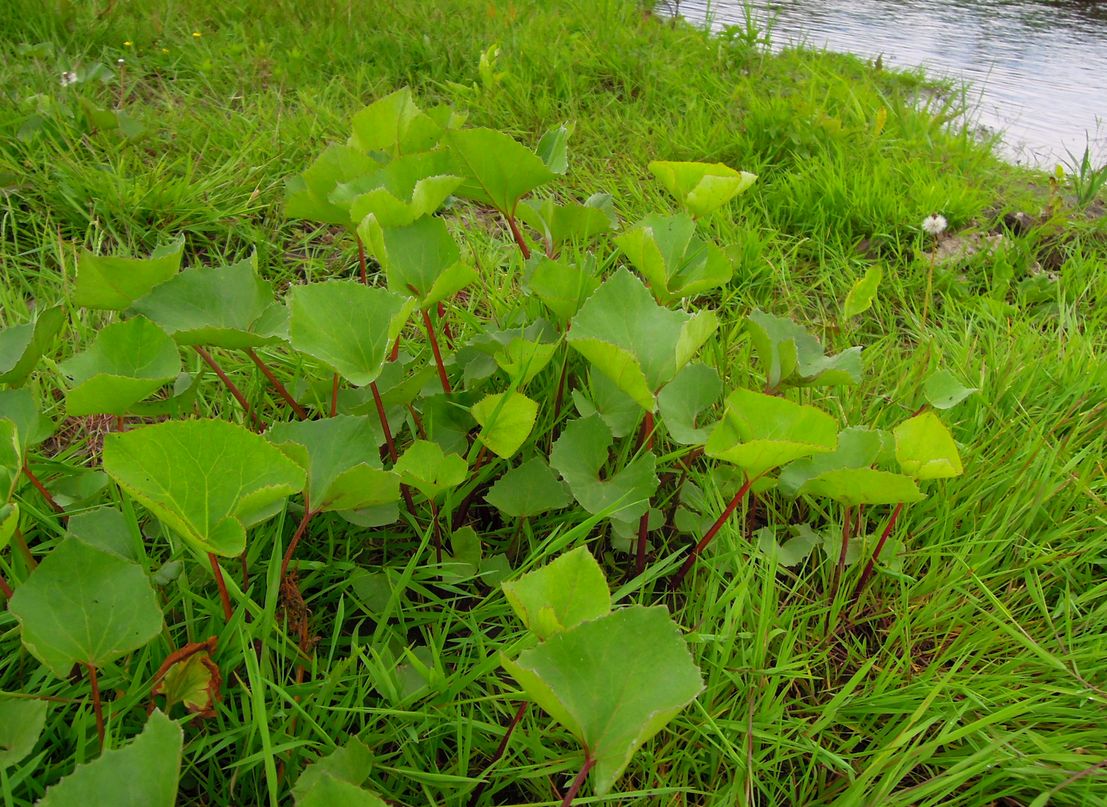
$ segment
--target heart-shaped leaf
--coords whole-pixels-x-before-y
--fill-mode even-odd
[[[592,267],[587,268],[560,260],[553,260],[541,257],[524,281],[527,288],[535,295],[563,322],[570,320],[579,310],[584,303],[601,284]]]
[[[606,375],[593,368],[589,368],[587,390],[575,388],[572,392],[573,402],[579,414],[585,418],[595,414],[600,416],[615,438],[623,438],[637,428],[642,416],[642,410],[638,403],[623,391]]]
[[[705,365],[693,363],[682,368],[670,383],[665,386],[658,395],[658,408],[663,422],[673,441],[683,445],[700,445],[706,442],[710,428],[697,424],[698,416],[716,402],[723,389],[721,380],[716,370]]]
[[[666,304],[724,285],[730,281],[733,271],[731,263],[721,249],[700,239],[695,233],[696,223],[686,214],[664,216],[655,214],[647,217],[614,241],[646,279],[654,295],[661,303]]]
[[[720,163],[653,161],[647,167],[663,185],[693,216],[702,217],[720,207],[750,187],[756,180],[756,175],[744,171],[740,172]]]
[[[925,412],[899,424],[894,430],[896,458],[905,474],[919,480],[955,477],[963,473],[962,463],[955,443],[950,432],[934,412]]]
[[[159,247],[147,258],[138,258],[107,256],[97,256],[83,250],[78,260],[76,284],[73,300],[76,305],[97,309],[123,310],[148,293],[154,288],[175,276],[180,268],[184,247],[184,237],[179,237],[172,242]]]
[[[453,164],[445,150],[407,155],[393,160],[378,170],[337,185],[330,195],[330,201],[348,209],[351,222],[356,227],[368,216],[372,216],[378,228],[408,226],[421,217],[433,214],[448,199],[463,179],[449,174]]]
[[[289,422],[274,425],[266,436],[307,471],[306,499],[312,512],[364,509],[397,501],[400,497],[399,478],[395,472],[382,470],[379,448],[383,441],[379,425],[368,417],[340,416],[321,420]]]
[[[246,529],[278,513],[286,496],[304,489],[305,472],[264,438],[238,425],[218,420],[194,420],[162,423],[106,436],[103,451],[103,468],[119,485],[198,550],[230,558],[241,554],[246,545]]]
[[[497,480],[489,490],[485,499],[507,516],[518,518],[537,515],[548,511],[561,509],[568,506],[572,499],[564,483],[560,481],[542,458],[534,457],[518,467],[509,471]]]
[[[257,276],[257,257],[255,252],[250,257],[225,267],[186,270],[159,286],[134,304],[133,309],[155,321],[181,345],[201,345],[234,349],[246,349],[274,342],[285,338],[288,314],[284,306],[274,300],[272,286]]]
[[[487,128],[473,128],[448,132],[445,139],[457,166],[455,173],[465,177],[465,181],[458,189],[457,194],[491,205],[507,216],[513,216],[517,202],[521,197],[535,188],[554,179],[556,175],[538,156],[504,133]]]
[[[42,442],[54,432],[54,425],[43,415],[34,395],[29,389],[21,388],[0,391],[0,419],[6,419],[13,422],[22,452]]]
[[[432,501],[436,500],[442,493],[460,484],[465,480],[468,469],[466,461],[455,453],[446,454],[436,443],[420,440],[416,440],[396,462],[395,469],[403,482],[416,488],[425,496]]]
[[[703,682],[677,626],[672,622],[665,608],[636,606],[616,611],[554,635],[540,645],[521,654],[517,660],[502,659],[503,666],[535,702],[576,737],[593,765],[591,773],[595,795],[605,795],[626,767],[634,752],[663,728],[703,690]]]
[[[488,395],[473,406],[471,412],[474,418],[482,427],[478,437],[492,452],[505,459],[510,458],[522,445],[533,429],[538,409],[537,402],[517,392]]]
[[[100,331],[89,348],[61,363],[58,367],[75,383],[66,396],[67,413],[72,416],[95,414],[126,415],[132,406],[177,378],[182,366],[177,345],[158,325],[142,316],[110,324]]]
[[[923,391],[926,401],[936,409],[942,410],[951,408],[975,393],[979,389],[965,387],[949,370],[940,370],[928,376],[923,385]]]
[[[760,357],[766,376],[767,387],[775,390],[786,384],[814,386],[828,386],[859,383],[861,375],[861,347],[854,347],[832,357],[827,357],[817,339],[791,320],[770,315],[760,311],[754,311],[747,319],[748,329],[754,346]]]
[[[846,297],[843,306],[843,317],[848,320],[862,313],[870,308],[875,300],[882,277],[882,269],[878,264],[868,268],[863,276],[854,283]]]
[[[600,478],[601,471],[608,460],[608,453],[613,440],[610,430],[597,415],[570,422],[553,446],[550,456],[550,463],[567,482],[575,498],[588,513],[597,514],[618,507],[609,517],[623,521],[637,520],[648,509],[649,499],[657,489],[659,481],[655,473],[655,458],[653,454],[645,453],[608,478]]]
[[[176,804],[183,743],[183,729],[158,710],[151,714],[142,733],[124,747],[105,751],[91,763],[78,766],[74,772],[47,790],[37,807],[71,807],[75,805],[111,805],[115,807],[172,807]]]
[[[713,311],[703,311],[693,316],[659,306],[642,283],[627,270],[621,269],[610,278],[585,302],[573,320],[568,342],[598,369],[609,377],[644,409],[652,412],[656,404],[654,396],[693,356],[717,328],[717,320]]]
[[[15,385],[21,384],[34,369],[41,357],[50,346],[65,320],[64,310],[60,307],[53,307],[39,313],[32,322],[25,323],[0,330],[0,383]]]
[[[610,195],[597,193],[583,204],[575,203],[557,204],[550,198],[540,200],[523,200],[517,209],[518,218],[542,235],[542,239],[557,249],[567,242],[584,243],[603,233],[613,230],[617,223]]]
[[[608,614],[611,609],[610,591],[601,567],[585,547],[578,547],[539,569],[515,580],[503,583],[501,587],[517,616],[539,639],[543,640],[586,621]]]
[[[416,306],[414,299],[352,281],[332,280],[295,287],[291,293],[290,339],[294,348],[317,359],[355,385],[365,386],[377,379],[381,372],[389,351]]]
[[[816,547],[820,546],[823,542],[823,537],[805,524],[796,524],[789,527],[792,537],[782,543],[778,542],[776,531],[770,527],[761,528],[756,533],[758,550],[767,555],[774,556],[779,564],[786,567],[793,567],[804,561]]]
[[[46,701],[12,697],[0,692],[0,772],[17,764],[33,750],[44,727],[48,705]]]
[[[706,455],[730,462],[744,469],[749,476],[757,476],[794,460],[818,453],[831,451],[836,447],[837,429],[833,418],[820,410],[781,398],[739,388],[728,396],[724,415],[712,432],[705,446]]]
[[[452,295],[476,279],[474,270],[462,262],[459,248],[440,217],[423,217],[409,226],[383,229],[368,227],[370,220],[363,221],[358,231],[374,255],[384,268],[390,289],[398,293],[415,295],[421,308],[426,308]]]
[[[305,767],[293,787],[292,793],[297,805],[303,804],[301,800],[316,790],[321,778],[328,777],[355,787],[361,785],[369,776],[372,770],[374,759],[372,751],[355,736],[331,753],[318,759]],[[372,807],[372,802],[363,801],[354,803],[368,807]],[[336,807],[344,802],[329,802]]]
[[[113,554],[132,562],[138,562],[135,542],[132,538],[129,524],[123,513],[114,507],[106,506],[76,514],[69,518],[68,532],[71,537],[97,549]]]
[[[865,468],[878,462],[883,454],[893,446],[891,434],[882,430],[859,427],[852,427],[841,431],[838,436],[837,446],[833,451],[820,453],[791,462],[780,471],[778,481],[780,490],[790,496],[795,496],[807,481],[832,470],[848,468]]]
[[[875,505],[917,502],[925,498],[911,477],[899,474],[868,468],[840,468],[825,472],[805,483],[799,492],[832,499],[842,504],[853,506],[863,504]]]
[[[291,218],[301,218],[328,224],[339,225],[352,230],[353,225],[348,204],[337,204],[329,200],[338,186],[375,171],[379,165],[362,151],[350,146],[333,144],[325,149],[310,167],[301,174],[290,178],[286,181],[285,214]]]
[[[512,380],[517,386],[522,387],[529,383],[552,359],[560,342],[544,342],[522,338],[515,338],[494,355],[495,362]]]
[[[568,171],[568,158],[567,143],[574,129],[573,124],[567,124],[563,123],[548,130],[541,138],[536,149],[536,153],[547,167],[555,174],[562,175]]]
[[[68,539],[61,542],[17,589],[9,604],[9,609],[21,625],[23,643],[27,649],[59,678],[65,678],[76,663],[100,667],[146,644],[161,631],[164,618],[148,578],[137,564],[74,539]]]
[[[354,115],[351,122],[352,133],[348,144],[362,153],[379,152],[393,157],[408,153],[425,151],[435,146],[442,135],[442,128],[433,118],[418,107],[409,88],[405,87],[377,100]]]

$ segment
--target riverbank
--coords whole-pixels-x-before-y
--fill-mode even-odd
[[[569,171],[558,190],[572,199],[608,192],[624,225],[673,204],[645,167],[653,159],[719,162],[759,175],[754,187],[700,224],[736,264],[733,283],[695,302],[718,310],[722,325],[704,353],[730,387],[752,382],[744,317],[754,308],[793,318],[823,339],[829,353],[864,345],[864,382],[841,392],[801,392],[848,423],[890,426],[916,408],[924,376],[945,367],[976,393],[944,416],[960,446],[966,475],[928,487],[931,496],[903,511],[901,565],[881,572],[861,618],[839,637],[825,639],[824,563],[770,571],[741,528],[720,532],[712,571],[698,574],[686,600],[660,599],[630,583],[625,600],[668,604],[705,675],[705,692],[634,758],[613,794],[579,804],[960,805],[1048,803],[1075,807],[1105,800],[1107,661],[1104,392],[1107,379],[1107,227],[1088,186],[1011,167],[967,132],[949,130],[960,111],[947,99],[918,108],[928,80],[845,56],[797,51],[774,54],[741,37],[716,37],[656,17],[623,0],[382,2],[370,12],[339,0],[314,4],[229,2],[46,4],[14,0],[0,32],[0,253],[4,274],[0,306],[6,326],[71,295],[78,251],[145,253],[183,234],[186,266],[240,258],[256,248],[263,275],[280,287],[357,270],[357,247],[339,231],[284,217],[285,180],[310,164],[325,143],[344,139],[350,117],[369,102],[407,84],[425,108],[441,102],[468,110],[468,124],[502,129],[532,148],[551,125],[572,122]],[[242,658],[220,659],[228,681],[215,719],[187,727],[182,792],[186,803],[257,804],[289,798],[284,759],[308,759],[355,733],[372,751],[366,785],[400,805],[459,804],[468,800],[520,702],[515,684],[498,672],[497,653],[516,650],[520,631],[498,589],[446,596],[437,576],[399,560],[384,577],[407,585],[389,647],[370,643],[382,606],[380,579],[357,564],[356,533],[335,531],[306,542],[313,574],[342,569],[306,594],[319,642],[305,681],[287,685],[302,657],[283,630],[259,666],[248,642]],[[0,690],[57,698],[35,753],[7,771],[6,803],[24,805],[94,752],[92,717],[83,684],[35,673],[10,613],[0,613]],[[581,764],[571,737],[532,707],[493,770],[482,804],[552,804]],[[205,569],[172,589],[177,639],[193,641],[249,628],[225,628]],[[920,224],[933,213],[949,222],[944,238],[986,245],[939,263]],[[849,290],[873,266],[884,273],[873,307],[847,320],[841,310]],[[534,520],[535,544],[582,521],[577,511]],[[104,321],[97,315],[67,309],[75,325],[69,341],[86,345]],[[36,383],[54,418],[65,417],[49,392],[66,383],[48,361]],[[140,686],[121,663],[103,672],[104,692]],[[485,277],[492,312],[505,309],[512,287]],[[484,250],[497,218],[473,217],[473,238]],[[35,551],[57,540],[32,517],[27,527]],[[724,501],[710,472],[692,471],[711,503]],[[27,575],[7,548],[0,558],[5,580]],[[626,559],[609,551],[604,563],[614,589]],[[45,463],[81,464],[76,442]],[[129,739],[134,724],[115,721],[109,730]],[[451,308],[464,339],[465,309]],[[244,358],[231,372],[255,377]]]

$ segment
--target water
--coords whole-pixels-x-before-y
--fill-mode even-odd
[[[974,122],[1003,134],[1003,150],[1010,159],[1048,169],[1082,155],[1088,145],[1097,166],[1107,161],[1107,2],[1072,0],[910,0],[845,0],[831,3],[814,0],[752,0],[749,5],[754,22],[763,29],[771,21],[770,37],[774,48],[798,44],[852,53],[872,60],[881,55],[885,66],[922,67],[930,74],[967,82],[970,100],[975,103]],[[745,26],[746,19],[743,0],[680,0],[679,13],[691,22]],[[673,10],[677,0],[662,0],[659,7]]]

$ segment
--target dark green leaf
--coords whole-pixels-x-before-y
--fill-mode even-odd
[[[560,481],[542,458],[534,457],[499,478],[486,494],[486,500],[507,516],[519,518],[537,515],[547,511],[561,509],[569,505],[572,500],[564,483]]]
[[[0,772],[17,764],[33,750],[44,727],[48,705],[46,701],[27,698],[16,698],[0,692]]]
[[[60,306],[47,309],[39,313],[32,322],[23,324],[0,330],[0,383],[15,385],[21,384],[35,368],[40,358],[50,346],[65,320],[64,310]]]
[[[77,277],[73,300],[76,305],[99,309],[123,310],[157,286],[169,280],[179,271],[184,249],[184,237],[179,237],[172,242],[157,249],[147,258],[136,258],[109,256],[98,256],[86,251],[82,252],[78,261]]]
[[[458,190],[459,194],[491,205],[506,215],[512,215],[519,199],[535,188],[554,179],[556,175],[546,165],[541,158],[502,132],[482,127],[448,132],[445,139],[457,165],[456,173],[467,178]]]

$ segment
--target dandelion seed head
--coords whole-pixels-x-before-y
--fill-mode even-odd
[[[941,214],[932,214],[925,218],[921,226],[923,231],[933,236],[938,236],[946,230],[948,222]]]
[[[69,86],[77,82],[77,74],[72,71],[64,71],[61,75],[60,84],[63,88]]]

